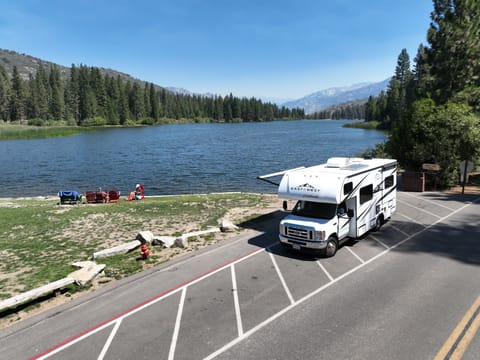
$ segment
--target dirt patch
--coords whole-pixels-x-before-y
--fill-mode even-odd
[[[464,194],[480,195],[480,185],[466,185],[464,189]],[[444,191],[445,193],[460,194],[462,193],[462,186],[458,185],[450,188]]]

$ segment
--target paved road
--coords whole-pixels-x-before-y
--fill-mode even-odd
[[[397,213],[379,232],[372,233],[358,241],[352,241],[341,248],[334,258],[320,260],[285,252],[277,243],[278,220],[285,214],[276,212],[243,234],[205,251],[127,279],[0,331],[0,359],[44,358],[61,359],[376,359],[443,359],[465,346],[464,359],[477,359],[480,348],[480,335],[474,331],[480,322],[480,200],[469,196],[449,196],[438,193],[412,193],[398,192]]]

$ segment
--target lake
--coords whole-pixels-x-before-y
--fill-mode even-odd
[[[124,196],[134,189],[136,183],[145,183],[145,195],[227,192],[235,191],[250,192],[276,192],[276,187],[256,179],[257,176],[292,168],[319,164],[334,156],[355,156],[375,144],[386,140],[386,134],[379,131],[348,128],[341,127],[348,120],[299,120],[256,123],[222,124],[184,124],[134,128],[121,128],[100,130],[71,137],[34,140],[16,140],[0,141],[0,158],[2,166],[0,173],[0,197],[46,196],[55,194],[61,190],[76,190],[82,193],[90,190],[118,188]]]

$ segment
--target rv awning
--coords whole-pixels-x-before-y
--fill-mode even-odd
[[[282,176],[287,173],[293,171],[300,170],[306,168],[303,166],[301,167],[295,168],[282,171],[265,175],[259,176],[257,176],[257,179],[270,183],[274,185],[279,186],[280,184],[269,179],[272,178]]]

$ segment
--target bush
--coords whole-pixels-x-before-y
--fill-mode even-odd
[[[81,125],[86,127],[105,126],[106,124],[107,123],[105,118],[98,116],[96,116],[92,118],[88,118],[81,121]]]

